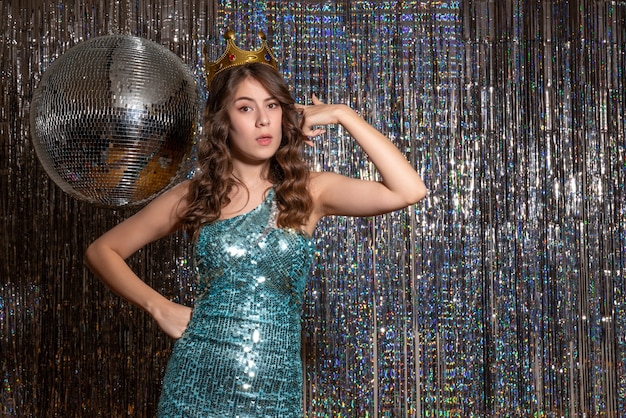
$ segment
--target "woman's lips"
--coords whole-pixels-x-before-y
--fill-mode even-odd
[[[264,135],[257,138],[257,142],[261,145],[267,145],[271,144],[272,140],[272,137],[269,135]]]

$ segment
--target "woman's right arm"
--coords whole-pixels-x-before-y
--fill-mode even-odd
[[[168,300],[138,277],[130,268],[125,260],[142,247],[175,231],[180,228],[180,215],[185,211],[188,182],[183,182],[157,197],[145,207],[98,238],[86,249],[85,262],[95,275],[115,293],[149,313],[169,336],[176,338],[180,337],[187,326],[191,315],[191,309]]]

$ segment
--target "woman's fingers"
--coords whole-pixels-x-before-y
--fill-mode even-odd
[[[312,101],[313,105],[316,105],[323,104],[323,101],[322,103],[314,93],[312,96]]]
[[[324,134],[326,130],[322,128],[314,128],[315,125],[324,125],[326,117],[324,115],[327,110],[326,108],[316,106],[324,105],[314,93],[311,98],[312,102],[312,105],[306,105],[296,104],[295,107],[303,116],[302,127],[303,133],[310,139],[306,143],[312,146],[314,145],[310,138]]]

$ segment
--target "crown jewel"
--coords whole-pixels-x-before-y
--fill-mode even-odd
[[[228,29],[224,35],[227,42],[226,50],[223,53],[216,61],[207,63],[206,67],[207,75],[207,83],[210,84],[215,75],[224,70],[233,67],[249,63],[254,63],[256,62],[268,65],[277,70],[277,63],[272,52],[267,43],[266,37],[264,32],[261,31],[257,34],[262,41],[262,45],[259,49],[252,51],[245,51],[236,46],[234,42],[235,36],[235,31]]]

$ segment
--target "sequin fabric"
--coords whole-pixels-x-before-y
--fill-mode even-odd
[[[194,252],[199,279],[196,302],[190,324],[181,338],[176,341],[165,374],[158,412],[158,417],[302,417],[302,366],[300,352],[302,297],[313,254],[313,245],[310,238],[295,230],[276,228],[275,221],[277,210],[272,189],[265,200],[251,212],[203,226]]]

